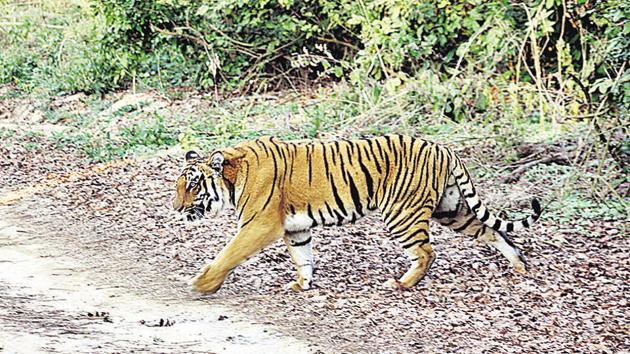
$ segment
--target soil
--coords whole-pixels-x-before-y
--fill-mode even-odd
[[[185,223],[169,208],[182,154],[171,150],[148,160],[122,160],[106,164],[91,164],[73,147],[59,148],[45,138],[17,134],[0,145],[0,289],[0,351],[11,352],[262,352],[329,353],[355,352],[382,353],[443,352],[481,353],[543,352],[627,352],[630,347],[628,301],[630,239],[622,221],[594,221],[587,226],[593,234],[575,233],[574,220],[564,225],[543,219],[530,229],[512,236],[530,261],[528,275],[514,273],[499,252],[434,224],[432,238],[438,257],[426,278],[412,290],[394,291],[381,286],[388,278],[400,276],[408,265],[400,246],[390,241],[383,225],[375,218],[367,218],[349,226],[318,229],[313,231],[317,266],[314,289],[301,293],[290,293],[281,288],[296,275],[284,246],[280,241],[234,271],[216,295],[190,294],[187,281],[219,251],[236,230],[233,214],[195,224]],[[503,205],[496,182],[482,179],[478,185],[489,205]],[[521,181],[502,188],[545,193],[545,187]]]
[[[56,231],[38,227],[21,228],[14,225],[29,225],[32,220],[12,219],[12,209],[4,207],[0,211],[3,220],[0,224],[0,297],[3,303],[0,312],[0,351],[10,353],[78,353],[110,352],[213,353],[276,352],[281,353],[312,352],[306,344],[281,334],[270,326],[252,324],[232,309],[217,305],[208,306],[189,294],[164,293],[158,298],[133,291],[133,278],[119,278],[122,273],[104,272],[80,260],[74,249],[69,249],[60,244],[51,244],[47,236]]]

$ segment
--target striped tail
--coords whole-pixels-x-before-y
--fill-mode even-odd
[[[509,221],[501,219],[489,211],[487,207],[483,204],[476,191],[466,168],[459,158],[456,155],[452,163],[452,173],[458,185],[460,192],[470,209],[477,217],[484,224],[498,232],[509,232],[521,230],[530,226],[538,220],[542,212],[541,206],[538,200],[534,198],[531,203],[533,210],[533,214],[525,218],[515,221]]]

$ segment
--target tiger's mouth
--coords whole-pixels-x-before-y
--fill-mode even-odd
[[[183,210],[183,212],[185,216],[185,220],[189,222],[192,222],[200,220],[204,217],[205,211],[204,207],[198,206],[192,206]]]

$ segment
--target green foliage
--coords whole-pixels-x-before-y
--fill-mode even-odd
[[[0,6],[1,19],[10,25],[0,31],[0,83],[13,83],[25,91],[42,90],[46,92],[101,92],[128,86],[152,88],[191,86],[232,91],[263,91],[291,87],[305,80],[329,80],[350,79],[352,84],[360,86],[370,79],[376,79],[389,91],[396,90],[429,68],[439,76],[438,80],[477,73],[513,81],[537,82],[550,90],[558,88],[576,99],[572,109],[580,109],[578,100],[589,94],[594,102],[604,99],[619,102],[630,95],[630,75],[620,72],[630,53],[629,7],[621,0],[585,1],[536,0],[527,4],[505,0],[431,1],[320,0],[306,1],[278,0],[253,1],[235,0],[162,0],[158,1],[106,0],[54,0],[34,3],[9,2]],[[437,109],[459,120],[465,117],[457,109],[457,95],[446,100]],[[473,104],[481,111],[487,109],[491,91],[478,94]]]
[[[107,73],[108,68],[115,64],[108,62],[95,51],[99,44],[97,34],[101,29],[95,19],[90,16],[88,9],[80,3],[67,1],[53,0],[34,5],[28,3],[12,2],[0,6],[0,19],[7,24],[0,32],[0,45],[3,49],[0,53],[0,83],[10,83],[27,92],[35,91],[44,93],[73,92],[79,91],[94,92],[110,89],[110,78]]]
[[[388,83],[395,88],[420,69],[429,66],[442,72],[455,73],[469,67],[519,80],[532,81],[539,61],[541,70],[573,75],[583,81],[597,83],[595,91],[605,91],[611,78],[604,73],[626,61],[629,51],[627,18],[629,9],[619,0],[608,0],[595,5],[582,1],[535,1],[527,5],[504,0],[435,1],[417,0],[413,1],[325,0],[309,1],[271,0],[256,2],[237,0],[210,2],[199,0],[169,0],[153,2],[94,0],[95,9],[105,20],[105,27],[110,29],[102,41],[104,53],[121,63],[116,82],[148,70],[147,56],[156,56],[164,48],[177,49],[182,56],[164,58],[163,65],[179,61],[185,62],[194,84],[203,87],[223,86],[228,89],[234,88],[263,90],[290,84],[291,80],[301,77],[338,78],[346,74],[357,84],[368,78],[394,78]],[[483,109],[485,103],[482,99],[476,103]]]
[[[91,117],[85,117],[74,122],[78,129],[52,135],[59,145],[72,145],[78,147],[91,159],[95,161],[105,161],[141,153],[150,152],[162,148],[174,145],[178,142],[176,131],[167,125],[163,116],[158,114],[139,120],[131,125],[123,127],[117,131],[107,130],[102,130],[94,126],[98,112],[93,112]],[[120,117],[122,113],[118,111],[113,113],[112,118]]]
[[[575,222],[576,218],[580,220],[577,224],[588,225],[590,219],[611,220],[627,220],[630,216],[630,201],[626,198],[619,197],[603,198],[593,198],[592,192],[602,188],[592,187],[593,184],[602,185],[601,178],[592,170],[588,168],[579,169],[575,167],[555,165],[538,165],[528,170],[525,175],[526,179],[533,183],[542,184],[557,192],[548,205],[545,212],[547,218],[562,222]],[[612,179],[609,181],[615,185],[630,182],[627,176],[623,176],[617,181]],[[607,176],[614,176],[614,170],[610,170]]]

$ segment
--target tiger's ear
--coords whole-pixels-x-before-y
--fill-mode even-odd
[[[201,157],[196,151],[190,150],[192,151],[188,151],[185,156],[185,161],[188,162],[194,159],[200,158]]]
[[[220,152],[217,152],[210,157],[210,165],[213,175],[214,178],[219,177],[222,175],[223,171],[223,166],[225,159],[224,155]]]

